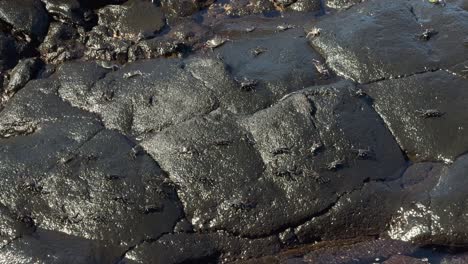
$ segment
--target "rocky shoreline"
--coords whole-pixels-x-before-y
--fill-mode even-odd
[[[230,0],[180,1],[110,0],[0,0],[0,78],[3,82],[0,104],[0,263],[317,263],[468,263],[465,249],[468,243],[468,153],[468,0],[427,1],[423,0]]]

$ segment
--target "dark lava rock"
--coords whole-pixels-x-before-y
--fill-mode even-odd
[[[394,255],[401,254],[409,254],[415,251],[416,249],[412,244],[393,240],[370,240],[372,241],[363,242],[347,246],[343,246],[339,248],[326,248],[312,252],[303,257],[307,263],[328,264],[337,264],[352,263],[358,260],[363,263],[370,263],[379,262],[380,259],[388,258]]]
[[[8,26],[12,28],[14,33],[24,35],[27,41],[35,40],[42,41],[47,33],[47,31],[49,24],[49,18],[46,10],[40,0],[23,0],[19,1],[13,0],[4,0],[0,2],[0,20]]]
[[[193,14],[202,8],[206,7],[212,4],[215,0],[160,0],[160,3],[163,9],[169,16],[184,17],[189,16]]]
[[[385,264],[424,264],[428,263],[427,261],[423,261],[422,259],[415,258],[407,256],[399,255],[394,255],[387,260],[382,263]]]
[[[420,195],[408,196],[408,204],[400,208],[395,215],[388,233],[391,238],[406,241],[419,241],[420,243],[444,245],[466,245],[468,233],[466,227],[468,219],[467,215],[466,206],[467,197],[463,187],[466,182],[466,172],[468,169],[468,156],[464,155],[457,159],[451,166],[444,168],[437,173],[432,174],[432,184],[427,186],[425,191]]]
[[[153,36],[164,27],[165,23],[164,15],[160,8],[151,2],[139,0],[131,0],[122,5],[112,5],[99,9],[98,13],[99,17],[99,24],[105,26],[113,32],[112,36],[128,39],[134,39],[136,40]]]
[[[230,41],[215,50],[215,54],[220,54],[221,59],[229,68],[235,79],[256,81],[257,83],[253,89],[259,98],[256,100],[264,100],[269,97],[273,98],[263,103],[267,106],[278,100],[286,94],[294,91],[299,90],[311,85],[327,83],[327,80],[323,80],[321,74],[315,70],[314,60],[320,60],[320,57],[308,46],[302,30],[291,29],[287,31],[276,34],[258,34],[258,37],[248,36]]]
[[[405,163],[395,142],[375,113],[364,101],[350,95],[351,84],[343,83],[328,87],[310,88],[289,97],[271,107],[239,121],[220,110],[203,117],[199,117],[169,128],[142,143],[145,148],[179,186],[178,193],[183,203],[188,218],[197,230],[225,230],[247,236],[269,235],[285,226],[294,226],[300,224],[301,220],[322,214],[335,204],[341,195],[361,186],[368,179],[390,179],[398,176],[398,171]],[[357,148],[367,148],[373,151],[372,157],[361,159],[358,155]]]
[[[19,58],[17,49],[16,44],[13,38],[1,32],[0,33],[0,71],[2,72],[15,66]]]
[[[299,12],[307,12],[318,11],[322,9],[322,5],[321,0],[298,0],[291,4],[292,5],[287,6],[286,10],[298,11]]]
[[[379,263],[387,259],[397,258],[400,256],[410,259],[405,254],[409,255],[417,253],[417,247],[407,242],[385,239],[352,239],[350,240],[341,240],[330,243],[325,241],[310,245],[301,246],[285,250],[275,255],[261,258],[235,262],[237,264],[306,264],[310,263],[325,264],[338,264],[361,263]]]
[[[105,247],[117,245],[122,247],[120,253],[146,239],[156,239],[164,233],[172,232],[173,227],[181,216],[181,211],[174,188],[154,161],[142,151],[135,151],[138,147],[124,136],[114,131],[104,129],[96,116],[73,107],[63,101],[56,95],[57,87],[47,80],[31,81],[11,99],[0,114],[0,142],[1,203],[12,213],[21,218],[27,217],[33,219],[35,226],[45,229],[57,231],[70,236],[97,241]],[[36,248],[31,248],[32,252],[41,252],[45,241],[41,241]],[[97,248],[93,248],[93,257],[103,254]],[[58,250],[55,246],[49,245],[54,250]]]
[[[91,31],[87,32],[80,32],[81,40],[85,47],[85,58],[96,60],[117,61],[124,63],[129,60],[129,51],[135,43],[141,40],[154,37],[165,25],[165,17],[161,9],[151,2],[140,0],[131,0],[122,5],[109,5],[98,10],[98,25],[93,27]],[[136,57],[134,54],[130,56]]]
[[[330,8],[341,9],[346,9],[357,4],[364,2],[366,0],[325,0],[325,2],[326,6]]]
[[[466,102],[468,94],[468,81],[444,71],[435,71],[400,79],[377,82],[366,86],[365,91],[373,98],[375,107],[399,142],[403,150],[414,160],[436,160],[450,162],[468,149],[468,137],[465,131],[468,126],[467,119],[467,107]]]
[[[19,61],[17,65],[11,71],[8,85],[5,88],[5,93],[7,97],[11,96],[25,85],[28,81],[32,79],[39,69],[39,60],[35,58],[29,58],[31,59],[26,59]]]
[[[42,0],[49,14],[51,14],[55,19],[63,22],[67,22],[71,23],[80,24],[84,23],[84,13],[82,9],[78,0]]]
[[[83,7],[88,8],[92,8],[94,9],[105,6],[106,5],[117,5],[122,4],[128,1],[129,0],[79,0],[80,3]]]
[[[158,241],[149,243],[142,243],[126,254],[123,263],[128,264],[140,264],[153,263],[158,264],[193,263],[223,263],[230,260],[238,258],[251,258],[271,254],[277,251],[279,247],[278,241],[273,237],[254,239],[248,239],[231,236],[223,232],[219,232],[208,234],[171,234],[163,236]]]
[[[49,31],[45,39],[38,48],[44,61],[48,63],[52,63],[57,64],[68,60],[81,58],[84,54],[85,49],[84,45],[80,40],[80,32],[76,28],[71,25],[57,22],[52,22],[49,27]]]
[[[81,71],[92,72],[98,67],[94,62],[82,65],[76,63],[62,66],[58,71],[59,79],[61,86],[59,90],[60,96],[73,105],[99,114],[107,128],[117,129],[123,132],[138,135],[160,131],[169,126],[182,122],[195,116],[205,114],[217,107],[217,100],[205,86],[202,80],[198,80],[185,70],[182,61],[174,59],[144,61],[128,65],[122,69],[102,76],[104,69],[100,69],[96,73],[101,72],[95,77],[102,78],[95,82],[87,83],[77,82],[75,78],[85,80],[80,73]],[[180,107],[181,103],[185,107]]]
[[[67,235],[63,233],[40,229],[32,235],[24,236],[14,241],[5,247],[0,252],[0,256],[2,263],[10,263],[15,264],[28,263],[49,264],[72,263],[70,264],[95,263],[116,263],[121,257],[122,248],[118,246],[104,246],[95,241],[73,236]]]
[[[218,1],[211,6],[208,12],[215,13],[224,13],[229,16],[237,17],[250,15],[255,14],[267,14],[273,11],[277,11],[272,1],[268,0],[231,0],[229,1],[224,1],[220,3],[222,1]]]
[[[447,68],[467,60],[468,55],[462,41],[464,36],[468,34],[468,13],[455,5],[449,4],[444,8],[436,8],[426,0],[417,2],[404,0],[390,1],[382,1],[370,0],[349,10],[328,17],[317,23],[316,27],[321,29],[320,36],[311,39],[311,43],[326,59],[328,64],[338,74],[361,83],[369,82],[381,79],[408,75],[432,69]],[[423,41],[419,36],[428,28],[434,29],[438,34],[427,41]]]
[[[447,1],[446,5],[424,1],[294,0],[288,1],[252,0],[231,1],[65,0],[21,1],[0,0],[0,78],[3,82],[0,115],[0,263],[223,263],[242,260],[246,263],[402,263],[466,261],[464,254],[427,256],[436,247],[418,248],[412,242],[424,245],[465,246],[468,240],[465,190],[468,167],[466,124],[466,56],[467,12],[462,0]],[[338,9],[324,16],[317,16],[326,6]],[[341,79],[337,74],[361,83]]]

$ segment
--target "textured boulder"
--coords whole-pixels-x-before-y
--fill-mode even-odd
[[[143,142],[143,147],[159,162],[170,178],[180,186],[179,193],[188,217],[196,229],[227,230],[249,236],[265,235],[284,230],[283,226],[296,225],[332,207],[340,196],[361,186],[365,180],[395,178],[405,163],[398,147],[377,116],[365,102],[350,95],[353,86],[347,83],[307,89],[290,96],[271,107],[239,121],[222,111],[216,111],[204,117],[198,117],[164,131]],[[368,154],[360,156],[360,150]]]
[[[373,98],[373,104],[395,136],[403,149],[412,160],[426,160],[451,162],[466,151],[468,146],[467,125],[467,112],[466,99],[468,95],[468,81],[444,71],[438,71],[415,75],[401,79],[382,81],[365,86],[364,90]]]
[[[455,4],[449,4],[445,7],[435,6],[427,1],[409,1],[405,0],[387,1],[370,0],[351,9],[326,18],[319,22],[316,27],[321,29],[320,35],[311,39],[311,43],[326,59],[329,66],[340,75],[362,83],[408,75],[433,69],[446,68],[467,60],[467,53],[462,40],[468,32],[468,13]],[[424,34],[425,30],[430,30],[428,34]],[[406,58],[402,62],[400,58]]]
[[[5,0],[0,2],[0,20],[9,27],[11,27],[15,33],[19,34],[25,37],[28,42],[32,40],[37,41],[42,41],[47,33],[47,31],[49,24],[49,18],[45,8],[40,0],[26,0],[22,1],[10,0]]]
[[[172,60],[153,60],[134,64],[117,71],[106,74],[106,70],[94,63],[82,65],[76,63],[62,66],[58,73],[61,86],[58,92],[62,98],[68,101],[73,105],[99,114],[107,128],[116,129],[126,133],[131,133],[138,136],[158,131],[191,118],[197,115],[202,115],[211,111],[217,106],[217,100],[205,86],[203,82],[195,78],[184,68],[184,64],[180,60],[174,59]],[[81,83],[76,78],[82,78],[81,71],[92,72],[97,75],[95,82]],[[82,80],[91,80],[89,77]]]
[[[43,238],[35,236],[28,238],[28,228],[21,229],[21,223],[28,223],[34,227],[55,231],[82,239],[89,239],[100,242],[104,247],[119,245],[121,254],[126,248],[136,244],[145,239],[155,239],[165,233],[172,231],[175,224],[182,216],[176,193],[156,163],[133,143],[123,136],[114,131],[105,130],[95,116],[72,107],[63,101],[56,95],[56,87],[48,81],[34,81],[18,92],[7,104],[1,114],[0,133],[2,144],[0,150],[1,162],[1,202],[20,224],[12,222],[7,241],[19,236],[23,239],[31,239],[38,251],[49,246],[56,250],[55,246],[46,243],[57,243],[46,239],[39,243],[34,242]],[[96,257],[103,252],[97,250],[87,257]],[[2,217],[9,216],[2,211]]]
[[[402,207],[395,215],[388,233],[391,238],[409,241],[418,241],[429,244],[450,245],[466,245],[467,235],[466,227],[468,219],[465,205],[467,201],[466,192],[463,191],[463,187],[466,181],[466,172],[468,169],[468,157],[465,155],[457,159],[451,166],[443,168],[437,173],[433,173],[429,174],[429,179],[431,183],[420,195],[409,197],[407,205]]]
[[[214,263],[232,260],[233,255],[239,258],[250,258],[274,253],[279,247],[278,241],[274,237],[254,239],[249,239],[234,237],[222,232],[209,234],[182,234],[168,235],[164,236],[155,243],[142,243],[126,254],[123,262],[130,264],[139,264],[150,263],[161,264],[184,263],[188,262],[195,263]]]

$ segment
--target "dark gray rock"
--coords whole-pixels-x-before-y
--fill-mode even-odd
[[[457,157],[468,150],[468,139],[466,129],[467,125],[466,104],[468,81],[444,71],[437,71],[416,75],[406,78],[378,82],[365,86],[365,91],[374,99],[374,106],[391,130],[403,149],[411,159],[416,161],[427,160],[451,162]]]
[[[468,13],[454,4],[449,4],[445,7],[435,6],[427,1],[414,2],[405,0],[391,1],[382,1],[370,0],[354,8],[323,19],[315,26],[321,29],[320,36],[311,39],[312,44],[326,59],[329,66],[338,74],[361,83],[365,83],[385,78],[391,78],[423,72],[429,69],[447,68],[467,60],[467,54],[462,39],[468,32]],[[438,34],[426,40],[419,38],[424,30],[431,28]]]
[[[58,264],[62,263],[79,264],[86,263],[90,264],[107,263],[114,263],[119,260],[122,251],[122,247],[114,246],[106,247],[94,241],[63,234],[63,233],[40,229],[33,234],[25,236],[16,240],[7,246],[0,250],[0,256],[2,263],[23,264],[23,263]]]
[[[0,20],[12,28],[14,33],[23,35],[28,42],[32,40],[38,41],[42,41],[47,33],[47,31],[49,24],[49,18],[43,4],[40,0],[26,0],[22,1],[10,0],[5,0],[0,2]]]
[[[320,249],[314,252],[312,252],[304,256],[304,260],[310,263],[324,264],[329,263],[337,264],[352,263],[358,260],[365,263],[379,263],[380,259],[388,258],[394,255],[403,254],[410,254],[416,251],[416,246],[407,243],[391,240],[372,240],[370,241],[362,242],[349,245],[344,245],[340,247],[335,247]]]
[[[35,227],[33,222],[29,221],[31,219],[19,217],[10,211],[6,206],[0,205],[0,222],[1,220],[0,228],[1,232],[0,233],[0,249],[1,249],[13,242],[15,240],[24,235],[30,234],[35,231]]]
[[[263,34],[259,33],[257,38],[254,31],[252,36],[248,36],[233,40],[226,43],[214,51],[215,54],[219,54],[235,79],[240,80],[251,80],[257,82],[252,93],[256,101],[262,104],[264,108],[278,100],[288,93],[302,89],[311,85],[323,84],[328,82],[316,71],[313,60],[320,60],[319,55],[307,45],[307,41],[303,36],[303,31],[298,29],[292,29],[276,34]]]
[[[301,12],[308,12],[317,11],[321,10],[322,6],[322,4],[320,0],[298,0],[288,6],[286,10],[289,10]]]
[[[35,74],[38,72],[40,64],[39,60],[36,58],[31,58],[29,59],[20,60],[16,66],[12,70],[10,74],[9,82],[4,92],[7,97],[11,96],[24,86],[28,81],[35,77]]]
[[[157,132],[169,126],[182,122],[195,116],[207,113],[217,107],[217,100],[204,85],[203,81],[195,79],[187,70],[183,69],[183,63],[178,59],[166,60],[159,59],[130,64],[118,71],[102,76],[104,69],[95,70],[97,66],[93,63],[84,65],[74,64],[59,69],[58,73],[61,84],[59,91],[60,96],[73,105],[99,114],[107,128],[119,130],[123,132],[143,136],[147,133]],[[90,83],[86,83],[74,78],[85,81],[80,68],[87,72],[93,72],[97,73],[96,77],[103,79]]]
[[[285,99],[272,107],[238,121],[245,130],[237,126],[234,118],[219,111],[204,117],[196,118],[170,128],[143,142],[143,147],[159,162],[170,178],[180,186],[178,191],[189,219],[197,230],[226,230],[248,236],[268,235],[287,226],[294,226],[334,205],[341,195],[360,187],[364,181],[371,179],[391,179],[398,176],[399,169],[404,166],[404,160],[396,143],[373,111],[364,101],[350,95],[353,86],[346,82],[335,86],[306,89]],[[359,157],[359,148],[369,149],[369,156]]]
[[[35,226],[83,239],[98,241],[104,247],[118,245],[122,247],[120,253],[146,239],[156,239],[163,234],[171,232],[182,214],[174,188],[154,161],[129,139],[113,131],[104,129],[96,116],[73,107],[56,96],[57,87],[47,80],[30,82],[11,99],[1,113],[0,131],[1,141],[0,153],[1,203],[20,219],[32,219]],[[59,250],[54,244],[42,244],[57,242],[39,240],[33,248],[18,250],[18,254],[24,250],[38,254],[50,247],[52,251]],[[104,253],[96,246],[91,257],[97,257]]]
[[[195,13],[202,8],[206,7],[212,4],[215,0],[160,0],[163,10],[170,16],[180,17],[184,17],[189,16]]]
[[[160,8],[151,2],[139,0],[131,0],[122,5],[112,5],[99,9],[98,13],[99,17],[99,24],[105,26],[113,32],[112,36],[128,39],[140,39],[152,36],[163,28],[165,24],[165,20],[164,15]]]
[[[122,4],[128,1],[129,0],[79,0],[80,4],[84,7],[87,8],[91,8],[96,9],[102,7],[106,5],[117,5]]]
[[[462,187],[466,181],[465,177],[468,166],[468,157],[465,155],[457,159],[452,165],[443,167],[433,171],[431,169],[427,175],[427,179],[423,190],[416,192],[409,193],[406,198],[406,205],[402,206],[395,214],[392,220],[391,225],[388,231],[388,235],[393,238],[406,241],[416,241],[426,244],[451,245],[465,245],[467,237],[466,227],[467,221],[465,204],[467,199]]]
[[[57,20],[64,22],[79,24],[83,24],[85,19],[84,18],[83,10],[81,8],[79,0],[42,0],[49,14],[50,14]]]
[[[424,264],[428,262],[421,259],[415,258],[407,256],[399,255],[394,255],[387,260],[382,263],[385,264]]]
[[[80,40],[80,31],[71,25],[57,22],[52,22],[49,27],[49,31],[46,37],[39,47],[38,49],[40,52],[44,61],[48,63],[58,64],[68,60],[81,58],[84,54],[85,50],[85,45]]]
[[[364,2],[366,0],[325,0],[325,3],[327,7],[337,9],[347,9],[357,4]]]
[[[14,38],[1,32],[0,33],[0,71],[4,72],[6,70],[11,68],[15,66],[19,58],[18,54],[18,50],[15,43]]]
[[[267,14],[272,12],[276,10],[276,9],[272,1],[268,0],[231,0],[226,3],[220,4],[214,3],[208,12],[213,14],[223,13],[229,16],[240,17],[255,14]]]
[[[222,232],[207,234],[184,234],[166,235],[157,241],[150,243],[142,243],[126,254],[123,263],[130,264],[144,264],[148,263],[161,264],[184,263],[220,263],[232,260],[233,256],[238,256],[235,258],[249,258],[272,254],[278,251],[279,247],[278,241],[273,237],[254,239],[249,239],[234,237]]]
[[[274,227],[257,218],[259,212],[268,213],[264,208],[269,202],[270,197],[263,197],[261,192],[267,190],[257,182],[263,172],[263,164],[261,158],[249,141],[247,132],[238,127],[232,118],[219,112],[215,112],[204,117],[198,117],[181,124],[172,127],[143,142],[142,146],[153,156],[168,174],[171,180],[177,184],[179,197],[183,202],[186,215],[196,230],[210,229],[214,230],[225,229],[233,232],[247,234],[264,234]],[[265,221],[275,220],[265,219]]]

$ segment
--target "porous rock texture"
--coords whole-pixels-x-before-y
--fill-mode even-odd
[[[437,3],[420,0],[371,0],[361,1],[329,0],[152,1],[140,0],[73,1],[53,0],[1,1],[0,6],[0,153],[0,263],[104,263],[135,264],[160,263],[465,263],[468,258],[464,250],[468,243],[468,197],[466,190],[468,167],[468,91],[468,1],[448,0]]]

